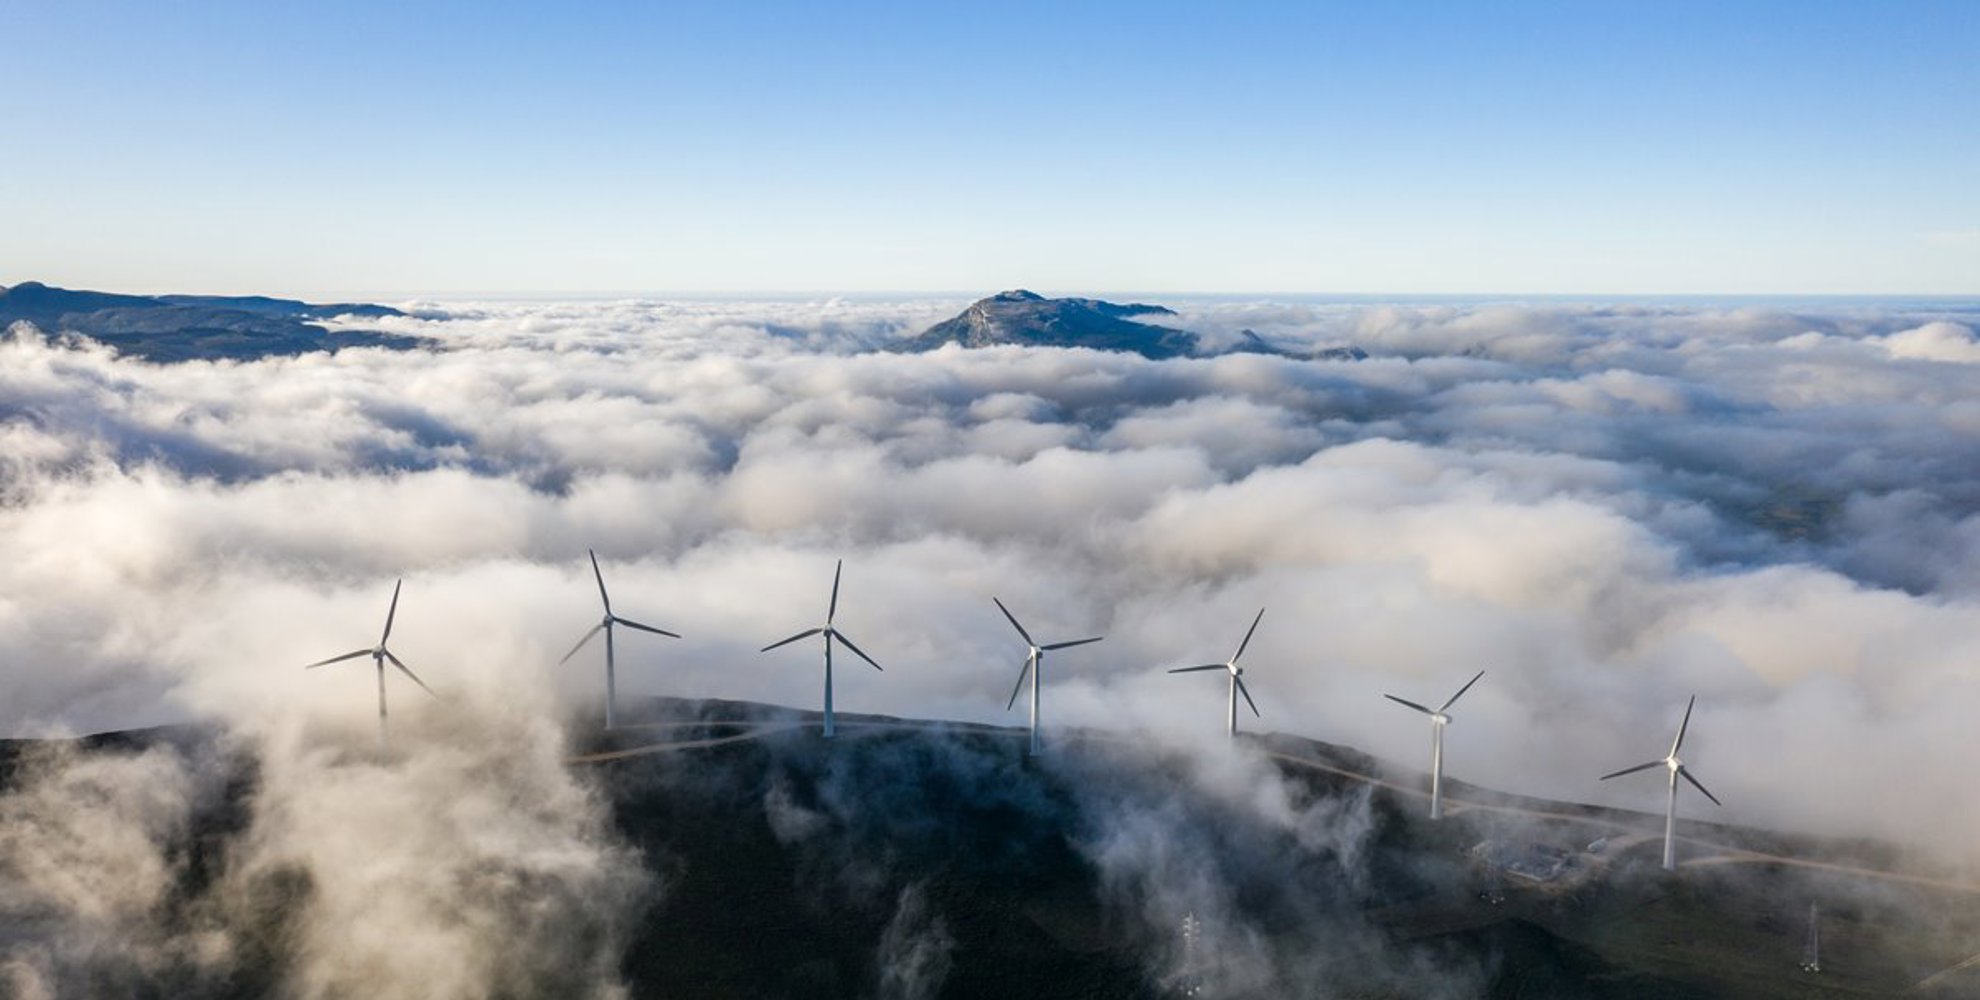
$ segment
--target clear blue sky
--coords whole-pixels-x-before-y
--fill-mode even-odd
[[[982,291],[1003,288],[1152,291],[1971,294],[1980,291],[1980,3],[1522,3],[573,4],[182,4],[29,1],[6,8],[0,74],[0,285],[28,279],[131,291],[398,292],[904,290]]]

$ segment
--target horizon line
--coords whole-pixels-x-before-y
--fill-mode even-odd
[[[665,299],[747,301],[830,299],[958,299],[971,301],[1009,291],[1025,290],[1052,297],[1168,298],[1239,300],[1328,300],[1371,303],[1417,301],[1671,301],[1842,302],[1859,301],[1980,302],[1980,289],[1956,291],[1553,291],[1531,290],[1361,291],[1324,290],[1112,289],[1014,285],[995,289],[843,289],[821,288],[743,289],[627,288],[584,289],[474,288],[432,289],[324,288],[302,291],[130,291],[25,279],[0,286],[0,291],[31,282],[69,290],[144,295],[289,296],[325,301],[384,300],[605,301],[631,299]]]

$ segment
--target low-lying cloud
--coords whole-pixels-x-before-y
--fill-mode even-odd
[[[812,654],[754,650],[823,614],[834,558],[847,560],[838,620],[888,671],[840,671],[841,709],[1000,722],[1023,649],[989,600],[1001,596],[1037,635],[1109,638],[1047,659],[1046,722],[1213,733],[1222,723],[1222,686],[1160,669],[1227,657],[1258,607],[1269,609],[1245,662],[1268,727],[1352,745],[1415,767],[1425,753],[1420,721],[1379,695],[1435,700],[1484,668],[1449,734],[1452,775],[1512,791],[1651,809],[1656,791],[1593,777],[1661,752],[1689,695],[1701,698],[1686,757],[1728,806],[1684,806],[1732,822],[1889,837],[1972,862],[1980,794],[1958,766],[1980,691],[1980,404],[1973,391],[1973,314],[1897,307],[1442,306],[1185,303],[1177,323],[1225,336],[1247,327],[1287,346],[1360,345],[1368,361],[1303,362],[1259,355],[1153,362],[1132,356],[1015,348],[900,355],[871,350],[959,307],[952,302],[621,303],[424,305],[388,326],[438,339],[444,348],[161,367],[54,345],[25,330],[0,343],[0,703],[15,734],[111,728],[201,715],[268,733],[299,726],[359,739],[374,711],[367,664],[303,672],[299,665],[371,641],[394,578],[406,577],[394,649],[447,697],[508,685],[553,717],[602,688],[595,655],[554,664],[597,615],[584,549],[597,549],[621,613],[685,634],[680,642],[633,634],[620,643],[620,691],[816,704],[819,679]],[[405,716],[406,731],[446,729],[451,709],[436,703]]]

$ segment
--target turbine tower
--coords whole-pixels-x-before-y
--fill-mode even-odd
[[[1669,753],[1664,758],[1628,768],[1602,776],[1601,781],[1661,766],[1669,772],[1669,784],[1662,865],[1665,870],[1676,870],[1674,836],[1678,783],[1680,777],[1688,781],[1716,805],[1723,804],[1693,776],[1678,756],[1696,700],[1695,694],[1691,699]]]
[[[1242,679],[1243,669],[1237,665],[1265,611],[1261,608],[1233,656],[1225,663],[1176,668],[1167,671],[1172,674],[1215,670],[1226,670],[1229,679],[1227,734],[1234,739],[1237,734],[1237,704],[1240,693],[1256,717],[1262,718]]]
[[[305,670],[369,655],[374,660],[377,674],[378,696],[379,736],[381,749],[389,749],[389,744],[384,664],[388,660],[430,696],[436,696],[433,691],[386,647],[394,622],[397,604],[403,579],[396,581],[384,629],[378,644],[372,648],[358,650],[306,665]]]
[[[765,652],[814,635],[823,635],[824,695],[823,736],[829,739],[835,737],[835,721],[833,703],[832,657],[834,640],[840,642],[877,670],[883,669],[833,625],[843,560],[839,560],[836,565],[827,618],[824,625],[803,631],[765,647],[760,652]]]
[[[1817,973],[1821,972],[1820,957],[1819,910],[1817,903],[1811,902],[1809,910],[1809,932],[1801,968],[1807,973]]]
[[[606,678],[605,729],[612,729],[615,725],[615,650],[613,627],[619,625],[667,637],[680,638],[678,634],[617,616],[612,609],[594,551],[588,550],[604,610],[603,620],[585,634],[559,662],[566,663],[596,635],[601,631],[605,634],[606,652]]]
[[[1386,693],[1384,697],[1428,716],[1432,724],[1432,780],[1430,818],[1434,820],[1441,819],[1443,814],[1441,793],[1443,762],[1444,731],[1451,718],[1448,714],[1448,709],[1481,678],[1485,671],[1481,670],[1435,711],[1421,705]]]
[[[1040,750],[1039,717],[1039,695],[1043,656],[1045,652],[1101,641],[1102,636],[1042,645],[1036,643],[1015,617],[996,597],[992,598],[996,604],[1027,644],[1028,654],[1007,706],[1007,711],[1014,706],[1017,695],[1023,688],[1026,675],[1031,676],[1029,754],[1036,756]]]

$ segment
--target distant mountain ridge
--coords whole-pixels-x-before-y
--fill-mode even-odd
[[[0,289],[0,329],[24,321],[50,334],[74,333],[112,346],[124,354],[159,363],[199,360],[245,360],[371,346],[410,350],[426,343],[422,338],[364,330],[331,331],[319,323],[337,316],[377,318],[405,315],[387,306],[358,303],[317,304],[265,296],[133,295],[67,289],[30,281]]]
[[[1367,356],[1357,348],[1332,348],[1309,354],[1276,347],[1252,330],[1242,330],[1240,343],[1221,350],[1205,351],[1201,336],[1186,330],[1136,321],[1131,316],[1177,316],[1173,309],[1145,303],[1118,304],[1090,298],[1050,298],[1019,288],[976,301],[957,316],[933,325],[921,334],[895,345],[897,350],[913,352],[930,351],[951,343],[967,348],[1013,345],[1081,348],[1135,353],[1156,360],[1183,357],[1202,357],[1236,353],[1249,353],[1335,360],[1357,360]]]

